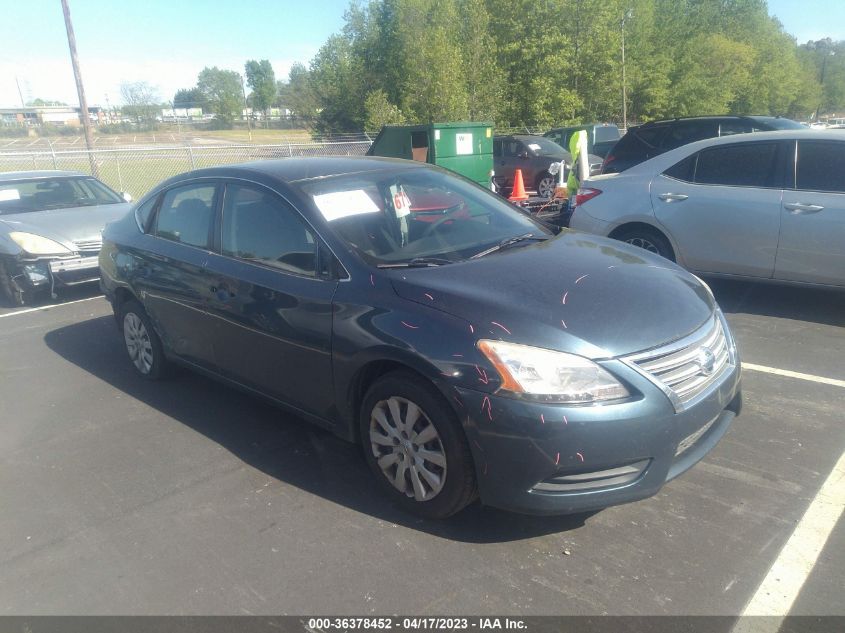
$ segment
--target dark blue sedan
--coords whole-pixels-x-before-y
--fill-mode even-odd
[[[405,508],[427,517],[447,517],[479,497],[482,503],[527,513],[556,514],[591,510],[647,497],[702,458],[719,441],[740,409],[740,362],[727,324],[706,284],[665,259],[622,243],[565,230],[556,234],[497,196],[442,169],[414,162],[371,158],[316,158],[261,162],[194,171],[168,180],[142,199],[127,217],[107,227],[100,259],[103,291],[111,302],[131,360],[140,375],[152,379],[163,377],[172,363],[184,365],[271,400],[353,442],[359,442],[380,486]]]

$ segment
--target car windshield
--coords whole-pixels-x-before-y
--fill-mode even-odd
[[[53,209],[123,203],[121,197],[102,183],[91,177],[50,177],[0,182],[0,214],[12,214],[34,212]]]
[[[566,150],[560,145],[548,138],[539,136],[535,137],[521,137],[520,140],[538,156],[542,156],[557,157],[563,154]]]
[[[443,264],[462,260],[511,238],[528,235],[550,236],[551,232],[496,195],[474,184],[436,169],[420,168],[375,171],[335,177],[306,183],[302,186],[336,234],[372,265],[411,264]]]

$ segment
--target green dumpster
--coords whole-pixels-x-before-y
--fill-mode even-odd
[[[415,125],[383,126],[366,155],[409,159],[438,165],[456,172],[484,186],[489,188],[493,162],[493,122],[453,122]]]

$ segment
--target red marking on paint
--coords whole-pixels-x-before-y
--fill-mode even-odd
[[[402,325],[410,329],[419,329],[419,326],[416,326],[408,323],[404,321],[401,321]]]
[[[472,324],[470,324],[469,327],[471,333],[474,333],[474,328]]]
[[[563,320],[561,320],[562,327],[565,329],[568,329],[567,326],[566,322]]]
[[[433,301],[434,299],[434,298],[431,294],[427,293],[424,293],[424,296],[428,298],[429,300]]]
[[[568,291],[567,291],[563,294],[562,299],[562,304],[565,305],[566,305],[567,298],[568,294]]]
[[[475,367],[479,375],[479,380],[484,384],[488,384],[489,382],[489,378],[484,369],[480,368],[476,365],[475,366]]]
[[[589,274],[584,274],[586,275],[583,275],[577,279],[576,278],[575,284],[578,284],[580,281],[589,276]]]
[[[555,465],[559,465],[560,458],[560,454],[559,451],[556,455]]]
[[[373,287],[375,287],[374,278],[372,274],[370,276],[370,282]]]
[[[481,410],[484,411],[486,405],[488,417],[492,422],[492,406],[490,400],[488,396],[484,396],[481,407]]]
[[[568,420],[566,415],[563,416],[563,421],[565,425],[568,425]]]
[[[583,455],[579,452],[576,453],[576,454],[578,458],[579,458],[582,463],[584,462],[584,459]]]
[[[541,422],[543,424],[545,424],[544,414],[543,416],[542,412],[540,416]]]
[[[491,324],[496,326],[500,328],[506,332],[507,334],[511,334],[511,333],[506,327],[499,323],[491,320]]]

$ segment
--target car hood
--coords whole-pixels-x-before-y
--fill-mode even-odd
[[[56,241],[74,251],[74,242],[96,240],[100,240],[102,231],[106,224],[125,216],[131,207],[127,202],[103,205],[65,208],[14,214],[0,215],[0,250],[10,253],[16,253],[21,250],[8,237],[8,233],[15,231],[33,233]]]
[[[391,270],[392,285],[399,296],[465,319],[478,338],[493,338],[573,353],[594,359],[614,357],[652,348],[686,336],[702,325],[713,313],[715,303],[709,290],[700,280],[667,260],[616,241],[566,230],[553,239],[494,253],[481,258],[435,268]]]

